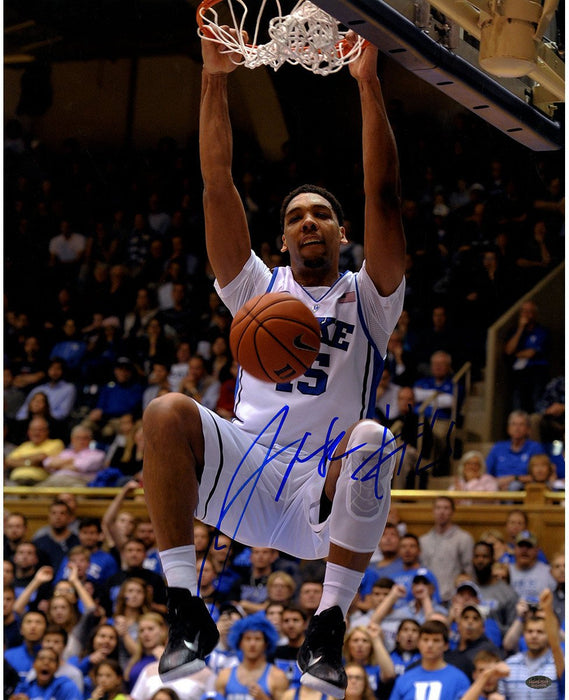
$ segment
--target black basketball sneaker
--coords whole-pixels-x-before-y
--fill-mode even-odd
[[[191,594],[188,590],[170,586],[167,590],[168,596],[168,610],[167,617],[169,625],[169,632],[167,644],[159,662],[159,675],[163,681],[169,681],[195,673],[205,667],[205,657],[213,650],[219,639],[219,632],[207,609],[206,605],[202,599]]]
[[[302,672],[301,683],[338,699],[344,698],[347,684],[347,678],[342,662],[342,648],[346,626],[340,606],[334,606],[313,617],[308,627],[304,643],[299,651],[297,664]]]

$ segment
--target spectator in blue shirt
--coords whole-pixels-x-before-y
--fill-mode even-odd
[[[450,450],[449,446],[450,432],[452,428],[451,419],[454,400],[455,386],[453,382],[452,356],[443,350],[432,353],[430,363],[430,375],[420,379],[412,386],[416,402],[415,407],[417,411],[422,403],[428,400],[429,402],[424,412],[425,421],[430,423],[434,440],[433,465],[439,464],[439,467],[434,469],[435,473],[447,473],[450,468]],[[457,390],[457,409],[462,400],[462,390],[459,383]]]
[[[444,653],[448,647],[448,630],[444,623],[437,620],[429,620],[422,625],[419,633],[418,648],[421,655],[420,663],[397,678],[389,700],[415,700],[419,697],[427,698],[432,697],[447,700],[459,700],[471,685],[468,678],[462,671],[444,661]],[[416,694],[419,687],[422,696]]]
[[[530,431],[530,419],[528,413],[520,410],[515,410],[508,416],[507,432],[510,439],[505,441],[500,441],[494,444],[487,457],[487,472],[497,479],[500,490],[507,490],[514,491],[523,490],[524,484],[532,479],[528,474],[528,467],[529,459],[535,454],[540,454],[544,452],[543,446],[539,443],[529,439]]]
[[[453,398],[452,365],[452,358],[447,352],[437,351],[430,358],[430,376],[417,380],[413,386],[416,403],[418,407],[436,392],[437,396],[433,400],[432,404],[425,409],[425,417],[432,418],[435,411],[435,420],[450,419]]]
[[[392,577],[396,584],[405,586],[408,595],[400,601],[399,605],[412,601],[412,584],[413,578],[417,575],[422,575],[426,577],[433,586],[433,602],[439,603],[441,602],[438,583],[437,579],[433,572],[422,566],[420,560],[421,549],[418,537],[411,533],[407,533],[401,538],[400,543],[399,554],[402,561],[402,567],[400,571],[393,572]]]
[[[109,438],[117,431],[110,422],[127,413],[140,414],[141,410],[143,390],[142,386],[134,377],[134,368],[130,359],[126,357],[119,357],[116,361],[114,369],[114,380],[109,382],[102,388],[98,398],[97,405],[89,414],[89,419],[102,427],[104,436],[106,423]]]
[[[44,555],[47,559],[49,565],[53,567],[54,571],[57,571],[62,561],[71,548],[80,544],[78,536],[72,532],[69,526],[72,520],[72,514],[67,502],[56,499],[50,504],[48,518],[49,530],[46,534],[39,537],[34,537],[34,542],[40,555]]]
[[[100,519],[96,518],[82,518],[79,523],[79,541],[81,546],[89,550],[89,566],[87,574],[87,579],[95,583],[103,583],[112,575],[118,571],[118,565],[116,559],[108,552],[102,550],[101,545],[102,528]],[[67,555],[63,560],[54,578],[54,584],[63,578],[67,578],[69,573],[67,568],[69,560]]]
[[[390,654],[395,670],[396,675],[399,676],[403,674],[411,664],[420,660],[420,654],[417,646],[419,637],[420,624],[415,620],[411,618],[405,618],[400,623],[397,631],[395,648]]]
[[[4,654],[5,659],[19,674],[22,682],[26,677],[33,665],[35,657],[41,646],[41,642],[47,627],[47,619],[44,613],[39,611],[29,611],[23,614],[20,630],[24,642],[20,645],[6,650]],[[57,663],[54,672],[57,670]]]
[[[73,384],[64,380],[65,366],[65,362],[61,358],[53,357],[50,361],[47,372],[49,382],[39,385],[29,393],[24,403],[20,408],[16,416],[16,420],[22,420],[26,418],[28,414],[28,407],[31,399],[37,392],[43,392],[48,398],[51,415],[54,419],[59,420],[67,419],[73,407],[76,396],[76,389]]]
[[[520,307],[517,327],[505,343],[504,352],[512,360],[512,408],[533,413],[546,385],[549,367],[549,331],[537,321],[538,308],[534,301],[526,300]]]
[[[82,700],[82,695],[76,685],[69,679],[65,677],[54,677],[59,665],[59,658],[54,649],[42,648],[37,654],[33,664],[37,676],[32,680],[23,680],[17,685],[12,700],[22,700],[26,698],[30,700]]]

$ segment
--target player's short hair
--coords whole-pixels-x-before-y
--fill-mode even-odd
[[[281,231],[284,231],[284,224],[285,214],[288,206],[293,199],[300,194],[307,193],[315,193],[323,197],[328,201],[337,217],[339,225],[343,225],[344,219],[344,213],[341,205],[335,196],[325,188],[316,185],[308,184],[304,184],[290,191],[285,197],[282,203],[280,213],[280,221]]]

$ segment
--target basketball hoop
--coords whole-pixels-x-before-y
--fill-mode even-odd
[[[228,27],[222,25],[215,7],[222,0],[202,0],[197,11],[198,34],[201,38],[218,43],[226,47],[223,53],[236,53],[243,60],[231,59],[235,63],[251,69],[264,65],[272,67],[275,71],[285,63],[300,65],[318,75],[327,75],[339,71],[342,67],[358,58],[366,42],[359,36],[352,47],[345,39],[346,32],[340,31],[338,21],[308,0],[300,0],[288,15],[282,15],[280,0],[275,0],[278,14],[270,19],[267,31],[270,40],[262,45],[258,43],[261,20],[268,0],[262,0],[251,43],[246,43],[243,38],[245,23],[249,10],[244,0],[226,0],[235,33],[231,33]],[[242,6],[237,14],[234,5]]]

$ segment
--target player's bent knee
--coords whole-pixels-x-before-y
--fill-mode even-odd
[[[390,430],[375,420],[365,419],[355,424],[352,429],[348,443],[348,451],[358,445],[362,445],[361,450],[369,452],[379,450],[382,458],[390,458],[396,448],[394,437]]]
[[[349,438],[346,453],[336,485],[330,527],[330,541],[358,552],[369,552],[375,549],[386,520],[390,502],[390,487],[394,465],[396,460],[393,453],[395,443],[391,432],[376,421],[364,420],[354,426]]]
[[[199,414],[197,407],[194,400],[180,393],[172,392],[156,398],[151,401],[145,410],[143,416],[143,425],[145,437],[154,433],[163,434],[164,429],[170,431],[174,430],[178,427],[187,430],[188,427]]]

